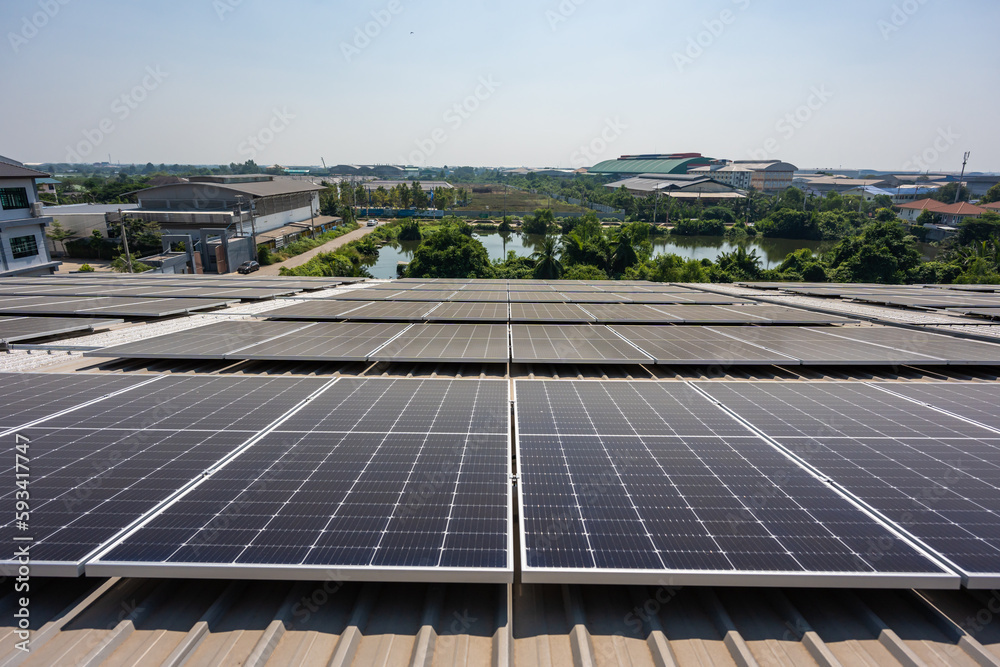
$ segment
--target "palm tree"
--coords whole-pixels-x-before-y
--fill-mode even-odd
[[[558,243],[556,238],[551,235],[547,235],[542,241],[537,251],[530,256],[536,261],[534,272],[535,279],[557,279],[563,274],[563,266],[558,255]]]
[[[618,229],[613,239],[611,263],[614,274],[618,274],[623,272],[638,261],[638,257],[633,244],[633,240],[630,234],[622,229]]]

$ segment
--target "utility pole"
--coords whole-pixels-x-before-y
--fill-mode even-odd
[[[966,169],[967,163],[971,154],[970,152],[965,152],[963,160],[963,164],[954,202],[956,204],[959,202],[964,180],[964,174]]]
[[[134,273],[133,268],[132,261],[129,249],[126,228],[126,217],[122,210],[119,207],[118,211],[122,237],[128,272],[130,274]]]
[[[655,225],[658,211],[659,189],[654,187],[654,212],[652,224]]]

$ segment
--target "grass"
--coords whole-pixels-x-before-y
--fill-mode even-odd
[[[559,201],[543,194],[536,194],[508,188],[506,199],[506,207],[508,211],[533,211],[537,209],[551,208],[555,213],[564,212],[585,212],[589,209]],[[500,185],[476,185],[464,186],[470,190],[471,200],[468,206],[455,208],[454,211],[472,210],[479,211],[488,209],[491,213],[495,211],[498,217],[503,215],[504,207],[504,187]],[[473,189],[490,188],[490,193],[476,192]]]
[[[323,245],[361,227],[358,223],[351,223],[342,226],[335,230],[310,238],[303,238],[280,249],[269,253],[270,257],[272,263],[282,262],[290,258],[307,252]]]

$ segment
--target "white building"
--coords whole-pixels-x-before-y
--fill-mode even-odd
[[[0,276],[33,275],[52,274],[62,262],[52,261],[46,243],[46,228],[53,219],[42,214],[42,204],[38,199],[35,181],[40,178],[49,178],[49,174],[25,167],[19,162],[0,156]]]
[[[715,180],[737,189],[747,190],[751,188],[760,192],[770,194],[779,193],[792,186],[793,177],[797,167],[788,163],[775,160],[773,161],[735,161],[720,165],[713,165],[691,169],[689,173],[703,175],[708,175]]]

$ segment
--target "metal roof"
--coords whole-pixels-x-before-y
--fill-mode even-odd
[[[689,167],[705,165],[711,159],[702,157],[695,158],[671,159],[631,159],[623,160],[619,159],[604,161],[589,169],[589,173],[614,175],[619,174],[684,174],[688,172]]]
[[[283,180],[243,183],[192,182],[169,184],[135,191],[127,194],[136,194],[141,198],[151,193],[159,193],[168,192],[179,187],[185,187],[198,186],[231,191],[254,197],[263,197],[326,190],[323,186],[314,185],[310,182],[290,179]]]

